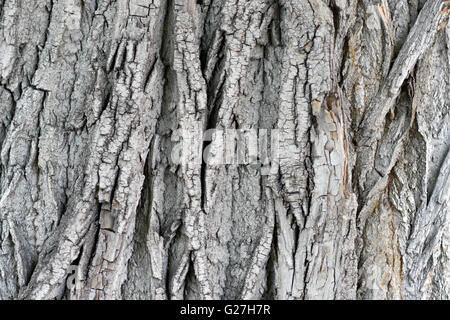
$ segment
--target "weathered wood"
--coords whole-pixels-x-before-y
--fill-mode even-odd
[[[448,23],[450,1],[434,0],[116,0],[0,0],[0,299],[448,299],[450,295],[449,196],[450,152],[450,27]],[[238,142],[250,141],[244,149]]]

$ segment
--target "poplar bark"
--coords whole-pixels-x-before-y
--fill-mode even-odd
[[[450,1],[425,0],[0,0],[0,299],[450,299],[450,27],[449,23]],[[266,173],[260,164],[223,164],[205,161],[178,163],[172,157],[179,146],[190,142],[183,132],[196,124],[203,130],[279,130],[279,161],[270,165],[276,169]],[[211,141],[192,141],[216,155],[224,144],[217,133]],[[256,152],[265,148],[254,142]]]

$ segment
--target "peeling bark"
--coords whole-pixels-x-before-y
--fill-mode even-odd
[[[450,295],[449,247],[450,101],[450,1],[435,0],[202,0],[45,0],[0,0],[0,299],[448,299]],[[191,147],[180,163],[173,156],[187,145]],[[247,148],[238,149],[241,141],[247,141]]]

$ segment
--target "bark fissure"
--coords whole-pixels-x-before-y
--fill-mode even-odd
[[[449,174],[450,2],[441,0],[280,0],[136,0],[124,1],[32,0],[0,1],[0,299],[446,299],[450,296],[449,245]]]

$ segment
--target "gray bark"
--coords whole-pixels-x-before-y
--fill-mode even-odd
[[[427,0],[0,0],[0,299],[450,299],[450,110],[450,1]],[[212,161],[195,161],[193,154],[183,163],[174,162],[173,152],[186,143],[215,156],[222,152],[226,129],[258,129],[258,141],[262,141],[262,129],[279,131],[276,150],[280,156],[267,173],[259,164],[223,164]],[[217,130],[206,142],[186,136],[197,124],[202,131]],[[245,155],[266,148],[255,141]]]

